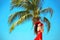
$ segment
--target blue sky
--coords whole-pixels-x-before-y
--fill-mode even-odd
[[[27,19],[23,24],[18,25],[13,31],[12,33],[9,33],[10,25],[8,23],[8,19],[10,15],[11,14],[17,11],[18,10],[25,10],[22,8],[16,9],[16,8],[11,11],[10,10],[10,5],[11,7],[10,2],[12,0],[0,0],[0,40],[34,40],[35,36],[32,26],[32,20],[30,18],[29,22]],[[51,28],[49,33],[46,32],[47,30],[46,26],[44,26],[43,39],[44,40],[60,40],[60,0],[44,0],[43,7],[43,9],[49,7],[51,7],[53,10],[54,11],[53,14],[52,18],[50,18],[49,14],[45,15],[45,17],[47,17],[51,23]],[[44,15],[43,14],[43,16],[44,16]]]

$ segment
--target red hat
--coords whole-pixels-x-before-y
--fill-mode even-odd
[[[43,25],[40,21],[38,21],[34,23],[35,25],[40,24],[42,25],[39,26],[43,26]]]
[[[33,24],[38,24],[42,22],[38,21]]]

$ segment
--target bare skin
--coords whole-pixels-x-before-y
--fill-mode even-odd
[[[43,26],[39,26],[42,24],[38,24],[38,26],[37,31],[41,30],[42,33],[43,31]]]

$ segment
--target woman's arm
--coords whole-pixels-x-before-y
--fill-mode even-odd
[[[41,32],[45,31],[44,30],[42,25],[41,28]]]

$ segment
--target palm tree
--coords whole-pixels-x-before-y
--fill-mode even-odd
[[[39,2],[40,4],[42,3],[41,0],[12,0],[11,4],[12,6],[11,10],[16,7],[18,7],[16,8],[22,7],[26,9],[24,11],[20,11],[16,12],[15,13],[10,15],[9,20],[8,19],[9,24],[12,24],[11,29],[10,27],[10,31],[11,33],[13,29],[14,30],[15,27],[23,22],[27,19],[32,18],[33,23],[34,25],[34,23],[37,19],[38,17],[41,21],[40,17],[41,18],[40,14],[43,14],[49,12],[51,13],[51,17],[53,12],[52,8],[48,8],[42,9],[42,6],[40,5],[39,7]],[[50,24],[49,20],[45,17],[44,17],[43,21],[47,23],[48,24],[47,28],[48,26],[48,32],[50,29]],[[15,22],[13,24],[12,23],[17,16],[20,17],[18,18],[20,19]],[[31,11],[32,11],[32,12],[31,13]]]

